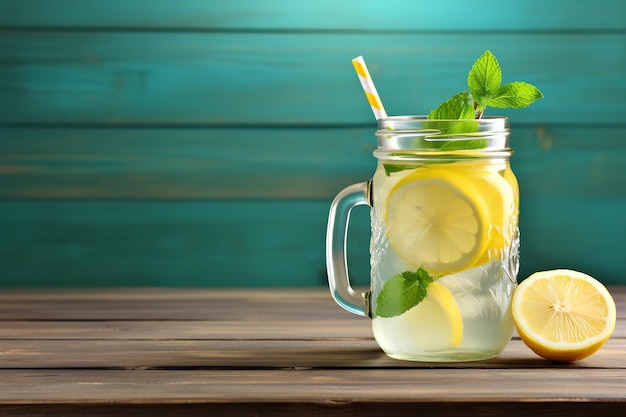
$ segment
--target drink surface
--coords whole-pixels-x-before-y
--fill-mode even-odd
[[[379,158],[372,186],[372,222],[371,257],[373,329],[377,342],[388,355],[401,359],[435,361],[459,361],[485,359],[497,355],[509,341],[513,330],[510,301],[515,286],[518,266],[518,227],[519,195],[517,181],[509,165],[508,157],[465,157],[443,159],[409,158],[399,161]],[[427,288],[426,297],[416,305],[400,314],[391,316],[377,314],[377,299],[387,282],[405,271],[415,271],[421,268],[435,279]]]

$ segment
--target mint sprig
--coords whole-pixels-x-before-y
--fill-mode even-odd
[[[428,115],[427,119],[456,119],[481,118],[487,106],[499,108],[521,108],[529,106],[537,100],[544,97],[538,88],[527,82],[517,81],[502,85],[502,72],[498,61],[493,53],[487,49],[474,63],[468,75],[467,82],[469,92],[456,93],[452,98],[441,104]],[[463,103],[466,96],[468,104]],[[469,105],[472,111],[467,110]]]
[[[427,288],[434,279],[430,274],[420,267],[416,272],[406,271],[398,275],[394,276],[386,282],[376,299],[375,317],[393,317],[402,314],[421,302],[427,296]]]
[[[522,108],[528,106],[544,96],[538,88],[526,82],[518,81],[512,82],[502,85],[502,73],[498,60],[488,49],[473,64],[467,78],[468,90],[456,94],[438,106],[428,114],[427,119],[432,121],[422,123],[424,128],[436,130],[440,141],[431,141],[433,149],[444,151],[478,149],[483,148],[488,144],[488,140],[479,137],[472,139],[455,138],[454,135],[459,135],[473,133],[478,131],[478,122],[472,120],[481,118],[487,106],[498,108]],[[415,168],[407,164],[398,165],[390,164],[384,164],[386,174],[388,177],[391,173]],[[447,135],[451,139],[445,141]],[[456,119],[459,122],[449,122]]]

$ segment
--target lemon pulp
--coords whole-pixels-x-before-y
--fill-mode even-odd
[[[489,164],[482,162],[474,163],[458,163],[450,164],[448,168],[462,175],[466,180],[471,181],[487,207],[487,215],[488,229],[487,234],[488,242],[485,252],[477,264],[483,264],[494,259],[501,259],[504,255],[503,250],[510,246],[517,233],[517,219],[519,208],[519,192],[517,180],[509,166],[504,164]]]
[[[548,359],[564,362],[571,362],[585,358],[596,352],[608,339],[614,330],[616,319],[615,303],[607,289],[596,279],[580,272],[568,270],[555,270],[535,273],[521,283],[513,295],[512,308],[514,323],[523,341],[536,353]]]
[[[484,254],[487,244],[489,217],[488,208],[475,185],[462,176],[448,169],[430,167],[417,170],[401,179],[391,191],[387,200],[385,213],[390,244],[403,260],[413,267],[426,269],[429,273],[444,274],[462,270],[474,264]]]

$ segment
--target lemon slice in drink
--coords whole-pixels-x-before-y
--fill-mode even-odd
[[[482,264],[503,256],[503,250],[511,245],[517,229],[517,223],[518,203],[516,198],[516,194],[509,179],[503,177],[500,173],[494,172],[480,177],[475,181],[478,191],[483,197],[483,199],[488,207],[489,217],[488,221],[489,223],[487,235],[488,241],[486,250],[482,258],[476,264]]]
[[[507,167],[503,174],[503,178],[507,181],[513,193],[514,197],[514,203],[515,207],[519,207],[519,187],[517,179],[514,174],[510,167]]]
[[[484,253],[487,242],[488,220],[488,209],[474,184],[458,174],[444,168],[429,168],[416,170],[398,182],[389,195],[386,202],[386,220],[390,245],[404,261],[416,269],[420,267],[432,274],[442,274],[460,271],[474,264]]]
[[[506,164],[471,162],[450,164],[448,169],[453,170],[464,177],[467,181],[471,181],[476,188],[476,192],[480,194],[488,209],[488,243],[484,255],[476,264],[483,264],[496,258],[501,259],[504,254],[503,250],[510,245],[517,231],[517,219],[519,203],[518,198],[519,193],[517,180],[510,168]]]
[[[544,358],[561,362],[573,362],[589,356],[597,351],[613,333],[616,321],[616,307],[612,297],[606,288],[597,280],[583,273],[569,270],[553,270],[535,273],[523,281],[516,290],[512,299],[512,313],[516,328],[521,338],[529,348]]]
[[[432,282],[428,287],[426,297],[418,304],[399,316],[387,318],[376,317],[372,322],[374,334],[382,349],[389,352],[424,350],[435,350],[446,349],[459,346],[463,337],[463,322],[460,310],[451,292],[443,285],[437,282]]]

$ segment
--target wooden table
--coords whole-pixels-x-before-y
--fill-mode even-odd
[[[515,336],[500,357],[479,363],[433,364],[397,361],[384,356],[372,338],[369,319],[354,316],[335,305],[326,289],[120,289],[90,290],[3,290],[0,296],[0,416],[85,415],[146,416],[252,415],[259,416],[364,416],[441,415],[522,416],[626,415],[626,288],[611,287],[618,306],[618,323],[614,335],[598,353],[579,363],[567,365],[551,363],[536,356]]]

